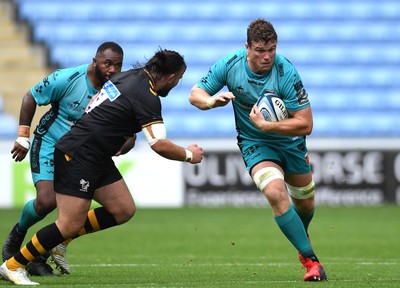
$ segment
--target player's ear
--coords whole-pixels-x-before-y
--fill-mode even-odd
[[[176,74],[170,74],[168,75],[167,76],[167,80],[166,78],[168,84],[169,83],[170,83],[174,81]]]

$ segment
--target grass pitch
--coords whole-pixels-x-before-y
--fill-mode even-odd
[[[400,287],[400,206],[384,206],[382,207],[358,207],[346,208],[318,207],[309,231],[316,252],[328,274],[328,281],[321,283],[306,283],[302,280],[305,271],[301,267],[295,250],[283,236],[273,220],[270,208],[232,208],[138,209],[137,214],[129,223],[104,231],[77,239],[69,245],[68,258],[73,274],[60,277],[30,277],[40,283],[42,287],[152,287],[202,287],[206,288],[217,287],[235,288],[252,287],[308,287],[312,286],[331,287]],[[0,210],[0,242],[2,243],[19,217],[20,210]],[[53,213],[30,229],[26,240],[30,240],[33,232],[54,220],[57,214]],[[0,287],[13,286],[5,281],[0,281]]]

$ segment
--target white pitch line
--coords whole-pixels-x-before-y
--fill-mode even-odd
[[[247,263],[249,264],[243,263],[219,263],[215,264],[207,263],[199,263],[187,262],[189,263],[174,264],[170,264],[162,263],[158,264],[152,263],[147,264],[131,263],[120,264],[116,263],[108,264],[104,263],[94,264],[72,264],[69,266],[82,267],[140,267],[151,266],[149,267],[166,266],[228,266],[226,267],[233,266],[285,266],[298,265],[298,263]]]
[[[192,262],[176,264],[158,263],[160,264],[154,263],[127,263],[123,264],[117,263],[110,263],[88,264],[71,264],[71,266],[78,267],[143,267],[150,266],[148,267],[169,266],[216,266],[224,267],[239,266],[257,266],[261,267],[266,266],[274,266],[278,267],[283,266],[296,266],[300,265],[296,262],[290,263],[214,263],[216,264],[208,263],[197,263],[190,261]],[[358,265],[363,265],[367,266],[372,265],[399,265],[399,262],[359,262],[353,264]],[[328,262],[328,265],[333,265],[336,263]]]

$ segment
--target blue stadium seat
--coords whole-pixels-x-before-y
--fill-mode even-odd
[[[222,137],[234,135],[233,116],[229,108],[205,113],[190,106],[187,99],[191,88],[208,70],[215,60],[245,45],[247,24],[253,19],[262,16],[272,21],[279,35],[278,53],[285,55],[297,68],[309,93],[315,117],[314,135],[322,137],[400,136],[400,127],[391,124],[397,120],[400,103],[398,95],[400,88],[400,50],[398,46],[400,39],[400,2],[395,0],[365,1],[348,0],[284,1],[243,1],[205,0],[194,9],[191,1],[179,0],[130,1],[76,0],[62,1],[40,0],[15,0],[19,7],[19,18],[31,22],[33,39],[47,43],[52,64],[68,67],[90,62],[96,48],[102,41],[116,41],[125,49],[124,71],[137,63],[144,63],[159,47],[177,50],[185,56],[188,68],[180,84],[163,103],[170,128],[169,133],[177,137],[188,137],[201,135]]]

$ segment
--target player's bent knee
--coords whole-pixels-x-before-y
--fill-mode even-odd
[[[126,209],[121,209],[112,213],[116,221],[117,221],[118,225],[122,224],[130,220],[135,214],[136,210],[134,206],[133,207],[125,208]]]
[[[284,180],[284,176],[280,170],[274,167],[264,167],[259,170],[253,175],[253,179],[258,188],[262,191],[270,182],[276,179],[279,179]]]
[[[313,197],[315,193],[315,185],[314,181],[311,181],[307,186],[301,187],[295,187],[290,185],[286,183],[287,188],[289,193],[293,198],[298,199],[307,199]]]

